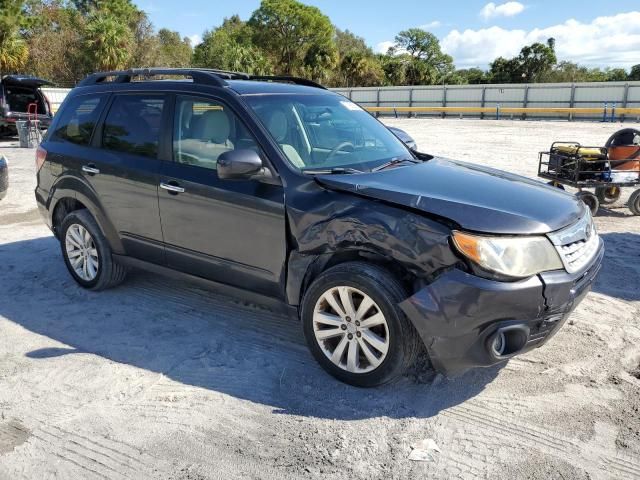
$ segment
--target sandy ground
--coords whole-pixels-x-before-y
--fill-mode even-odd
[[[33,151],[16,149],[14,143],[2,142],[0,151],[10,159],[10,193],[0,206],[0,479],[157,479],[313,478],[333,479],[424,478],[562,478],[567,479],[640,478],[640,220],[622,207],[601,212],[596,221],[607,248],[604,267],[594,288],[560,332],[547,345],[496,368],[476,370],[456,379],[414,374],[381,389],[361,390],[342,385],[324,373],[307,353],[298,324],[279,315],[184,284],[138,272],[117,289],[95,294],[77,287],[64,268],[57,243],[39,219],[33,197],[34,175]],[[413,134],[423,150],[535,176],[537,153],[556,139],[577,139],[586,143],[602,144],[619,125],[591,123],[404,119],[387,121]],[[431,437],[441,449],[429,462],[408,461],[413,442]]]

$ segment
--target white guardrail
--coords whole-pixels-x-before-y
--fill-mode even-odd
[[[640,120],[640,81],[623,82],[595,82],[585,83],[450,85],[370,87],[336,88],[330,89],[345,96],[378,115],[437,116],[474,116],[484,118],[542,118],[593,119],[614,121],[628,118]],[[48,98],[55,113],[70,90],[66,88],[42,88]]]

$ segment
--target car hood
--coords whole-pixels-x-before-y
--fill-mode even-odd
[[[325,187],[353,193],[422,211],[426,213],[451,220],[464,229],[477,232],[501,234],[541,234],[560,229],[578,220],[584,213],[585,207],[576,197],[537,181],[491,168],[440,158],[435,158],[420,164],[393,168],[371,173],[317,176],[316,180]]]
[[[12,75],[8,75],[2,78],[2,83],[8,85],[21,86],[25,86],[37,88],[46,85],[53,85],[53,83],[47,80],[35,77],[30,76]]]

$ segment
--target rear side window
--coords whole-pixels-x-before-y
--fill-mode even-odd
[[[106,95],[92,96],[79,96],[71,99],[58,114],[60,117],[56,123],[55,131],[51,134],[50,139],[53,141],[65,141],[80,145],[89,145],[92,133],[94,129],[107,97]]]
[[[165,101],[164,96],[160,95],[121,95],[115,97],[104,122],[102,141],[103,148],[144,156],[153,157],[157,156],[163,110]]]

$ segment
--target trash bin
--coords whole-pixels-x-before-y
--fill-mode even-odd
[[[27,121],[16,121],[16,126],[18,134],[19,140],[19,144],[21,148],[30,148],[29,129]]]
[[[19,142],[19,146],[22,148],[32,148],[36,147],[39,142],[40,134],[37,121],[16,121],[16,127],[18,132]],[[36,133],[32,135],[32,129]]]

